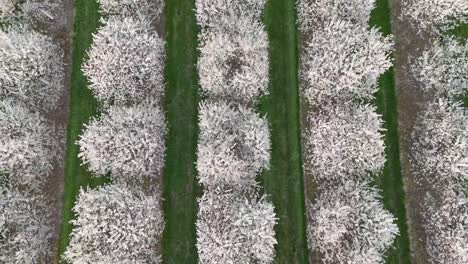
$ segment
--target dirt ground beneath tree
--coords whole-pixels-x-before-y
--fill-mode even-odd
[[[406,196],[406,204],[407,218],[413,262],[419,264],[427,263],[427,255],[424,248],[425,235],[422,226],[422,209],[420,204],[423,199],[426,187],[415,184],[415,176],[411,173],[416,169],[414,164],[410,163],[411,155],[412,137],[416,121],[428,105],[435,97],[431,94],[424,93],[421,88],[421,84],[416,81],[409,72],[413,59],[418,57],[424,49],[430,47],[435,37],[425,32],[418,33],[408,19],[402,16],[402,0],[391,0],[390,2],[392,13],[392,24],[395,43],[394,61],[395,83],[397,92],[399,119],[400,141],[400,158],[402,166],[402,171]]]
[[[51,36],[56,43],[61,46],[64,52],[64,77],[63,88],[60,100],[56,109],[45,114],[50,123],[55,126],[60,130],[57,140],[60,140],[60,145],[53,171],[48,180],[45,189],[45,194],[48,198],[50,214],[50,218],[53,232],[50,243],[52,247],[49,263],[57,263],[57,245],[59,236],[62,217],[64,182],[64,163],[65,159],[67,134],[66,132],[68,123],[71,80],[71,48],[74,5],[73,0],[63,0],[63,8],[58,9],[55,15],[55,20],[44,24],[38,25],[38,30],[47,35]]]

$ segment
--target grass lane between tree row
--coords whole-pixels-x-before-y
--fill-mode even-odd
[[[387,160],[383,172],[378,178],[376,182],[378,187],[382,192],[384,206],[388,210],[398,219],[397,224],[401,234],[395,239],[394,248],[387,253],[386,264],[411,264],[410,246],[409,242],[405,203],[405,191],[404,193],[402,170],[400,160],[400,155],[398,113],[398,105],[396,91],[394,81],[394,75],[393,68],[391,68],[379,78],[379,91],[377,92],[375,101],[378,113],[382,115],[384,122],[384,126],[386,130],[384,139],[386,147],[386,156]],[[370,25],[378,27],[384,35],[388,35],[392,33],[390,8],[388,0],[377,0],[377,5],[371,15]]]
[[[265,193],[269,194],[274,204],[279,222],[275,229],[278,242],[276,249],[276,264],[304,264],[308,262],[306,231],[304,189],[300,139],[298,69],[298,62],[295,0],[268,0],[265,7],[264,19],[270,42],[270,85],[269,90],[270,94],[261,101],[260,108],[261,112],[266,114],[270,124],[272,148],[271,159],[271,169],[263,173],[261,179],[264,187]]]
[[[72,79],[70,99],[70,109],[67,133],[67,148],[65,164],[65,177],[64,202],[62,220],[59,241],[59,254],[62,255],[66,249],[69,243],[70,234],[74,226],[69,222],[75,217],[72,210],[80,188],[88,186],[93,187],[104,184],[108,179],[103,178],[92,178],[92,175],[85,166],[81,166],[81,161],[78,157],[79,147],[75,144],[82,132],[83,127],[91,118],[97,114],[97,102],[92,93],[87,87],[87,81],[81,70],[81,66],[86,58],[86,52],[92,43],[92,34],[99,25],[98,3],[94,0],[75,0],[75,12],[73,30],[72,55]]]
[[[163,264],[196,264],[198,260],[196,246],[196,229],[195,224],[197,216],[197,198],[200,194],[201,190],[197,183],[195,162],[197,157],[196,153],[198,136],[198,100],[199,102],[196,62],[198,56],[197,47],[197,36],[198,30],[195,17],[195,0],[172,0],[165,3],[166,52],[167,56],[166,69],[166,99],[165,108],[169,131],[166,143],[167,148],[165,168],[163,182],[164,213],[166,222],[162,244]]]

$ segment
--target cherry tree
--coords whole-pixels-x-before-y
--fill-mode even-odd
[[[393,216],[385,209],[380,201],[381,197],[376,189],[366,187],[366,183],[356,183],[348,181],[335,188],[330,188],[319,191],[317,198],[313,205],[309,201],[307,210],[311,220],[308,229],[308,239],[310,249],[320,252],[323,263],[358,263],[367,264],[384,263],[384,253],[393,243],[399,232]]]
[[[431,48],[423,52],[423,53],[415,62],[412,69],[412,73],[416,80],[422,84],[425,92],[431,94],[435,93],[440,96],[453,96],[462,95],[468,91],[468,75],[466,74],[468,71],[468,43],[462,44],[452,38],[447,38],[440,42],[438,40]]]
[[[0,30],[0,65],[0,98],[11,97],[23,102],[32,108],[39,108],[45,110],[51,110],[57,107],[57,102],[60,98],[63,85],[64,76],[63,69],[63,51],[58,45],[54,44],[53,40],[49,37],[25,28],[12,28],[7,31]]]
[[[133,190],[122,185],[108,185],[92,190],[81,190],[73,210],[77,217],[72,222],[75,227],[71,234],[70,243],[64,255],[64,260],[72,264],[77,263],[160,263],[160,257],[157,253],[158,243],[164,227],[164,222],[160,206],[160,196],[157,190],[153,191],[148,195],[137,189]]]
[[[207,32],[200,35],[200,39],[202,43],[200,49],[200,56],[198,64],[198,70],[200,78],[200,83],[203,90],[211,95],[227,97],[239,100],[245,100],[250,101],[267,92],[269,76],[268,37],[262,25],[254,23],[245,26],[246,31],[241,34],[234,34],[231,32],[215,33]]]
[[[453,264],[461,264],[468,263],[468,209],[468,199],[462,195],[457,194],[452,191],[447,191],[442,195],[444,199],[440,205],[434,198],[430,196],[426,197],[425,202],[424,221],[423,225],[427,235],[426,243],[426,250],[429,256],[429,263],[440,264],[450,263]]]
[[[242,19],[252,22],[256,21],[260,22],[266,0],[241,0],[243,1],[235,0],[195,0],[196,10],[196,16],[198,24],[203,28],[222,28],[231,27],[237,20]]]
[[[265,199],[267,197],[259,197],[253,193],[247,194],[234,191],[227,189],[217,189],[206,192],[199,201],[199,208],[197,224],[197,246],[200,262],[202,264],[236,264],[273,263],[275,255],[274,245],[277,244],[274,228],[277,222],[273,205]]]
[[[100,7],[104,13],[111,15],[116,15],[124,17],[147,18],[152,19],[157,17],[161,15],[164,7],[164,1],[160,0],[98,0]]]
[[[37,190],[43,185],[51,171],[55,160],[58,156],[59,148],[59,142],[58,138],[61,137],[61,133],[51,126],[47,122],[41,115],[29,111],[24,107],[12,100],[2,100],[0,103],[0,171],[8,175],[9,185],[12,187],[24,189]]]
[[[90,87],[96,97],[107,105],[115,103],[116,104],[138,103],[148,98],[155,100],[163,93],[164,89],[164,73],[163,75],[165,57],[164,52],[164,42],[158,37],[156,33],[150,31],[149,20],[136,20],[132,18],[128,18],[111,17],[106,21],[102,22],[106,24],[94,35],[94,41],[93,45],[88,53],[89,59],[82,68],[90,83]]]
[[[468,2],[465,0],[404,0],[402,4],[403,8],[402,9],[403,13],[402,17],[408,18],[413,24],[416,27],[421,31],[430,31],[439,32],[440,29],[444,30],[453,26],[456,22],[463,21],[468,21]]]
[[[468,180],[468,117],[466,112],[460,104],[452,103],[445,99],[439,99],[431,104],[427,110],[419,118],[413,135],[412,160],[418,169],[417,175],[427,181],[434,183],[447,181],[461,185]]]
[[[321,30],[325,23],[337,18],[348,21],[358,26],[367,28],[371,13],[375,6],[375,0],[356,0],[352,1],[346,0],[297,0],[297,7],[299,29],[304,32],[315,30]]]
[[[0,263],[21,264],[50,263],[50,258],[51,248],[50,241],[52,233],[48,211],[45,205],[45,198],[41,196],[30,196],[20,192],[0,188]]]
[[[380,115],[376,113],[376,107],[369,105],[352,105],[348,106],[338,106],[329,111],[325,111],[316,115],[310,116],[310,128],[307,133],[307,142],[306,159],[309,161],[311,173],[320,181],[337,180],[341,182],[356,178],[367,178],[369,173],[374,173],[379,172],[383,168],[385,161],[385,147],[382,132],[384,131],[382,119]]]
[[[110,173],[114,180],[127,182],[127,183],[144,181],[145,177],[155,178],[159,176],[164,164],[166,125],[162,111],[157,107],[146,104],[142,104],[137,106],[129,107],[112,106],[107,113],[98,118],[94,119],[85,126],[85,130],[78,142],[80,148],[80,152],[79,156],[82,160],[84,164],[88,165],[90,170],[100,176]]]
[[[305,51],[303,59],[303,69],[300,74],[304,82],[302,89],[303,94],[308,101],[315,105],[329,104],[336,101],[342,102],[351,100],[356,97],[361,98],[371,98],[377,90],[377,83],[379,76],[392,66],[390,55],[392,48],[391,37],[384,37],[376,28],[368,29],[343,20],[335,20],[330,22],[321,30],[313,31],[310,41],[305,44]]]
[[[250,109],[240,105],[220,101],[218,102],[205,102],[200,105],[199,120],[200,133],[198,145],[198,158],[197,165],[199,181],[207,187],[214,187],[225,184],[235,187],[244,188],[256,185],[256,176],[261,170],[269,167],[270,155],[270,138],[267,120],[261,117]]]

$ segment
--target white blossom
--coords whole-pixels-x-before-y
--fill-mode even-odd
[[[366,264],[384,263],[384,253],[393,243],[399,232],[393,216],[385,209],[380,201],[381,197],[376,189],[365,187],[366,183],[353,183],[353,181],[348,181],[341,186],[320,191],[313,205],[309,202],[308,211],[311,221],[308,230],[309,248],[321,253],[323,263]]]
[[[209,28],[226,29],[226,27],[231,28],[236,21],[240,19],[252,22],[260,22],[266,0],[241,0],[243,1],[235,0],[195,0],[197,23],[203,28]]]
[[[83,163],[89,166],[89,170],[95,173],[99,176],[109,173],[114,180],[128,182],[140,182],[146,177],[154,178],[159,176],[164,165],[166,125],[163,113],[159,108],[148,104],[143,104],[133,107],[128,107],[112,106],[107,113],[98,118],[93,119],[90,123],[85,126],[85,130],[78,142],[80,149],[79,157],[82,159]]]
[[[199,114],[199,121],[200,133],[198,145],[198,158],[197,165],[199,181],[207,187],[213,187],[226,184],[230,186],[243,188],[256,185],[255,179],[261,170],[269,167],[270,155],[270,138],[267,120],[261,117],[249,108],[242,106],[219,101],[220,102],[206,102],[201,104]]]
[[[350,101],[356,97],[361,98],[371,98],[378,88],[376,84],[380,75],[384,73],[392,64],[390,57],[392,49],[391,37],[384,37],[376,28],[368,29],[343,20],[333,20],[325,25],[323,29],[312,32],[311,40],[305,44],[305,50],[301,75],[304,83],[302,89],[303,95],[310,103],[317,105],[330,104],[334,102],[341,102]]]
[[[4,19],[7,21],[12,19],[16,19],[22,22],[31,22],[33,18],[39,21],[44,20],[54,20],[53,10],[54,10],[60,6],[59,1],[47,0],[0,0],[0,20]]]
[[[130,18],[125,18],[111,17],[108,21],[104,21],[105,25],[94,36],[94,40],[93,45],[89,52],[89,59],[82,68],[90,83],[90,88],[96,97],[106,105],[115,104],[138,103],[148,98],[155,100],[164,92],[164,80],[163,67],[165,59],[164,50],[164,42],[158,37],[156,33],[151,31],[151,27],[148,20],[137,20]]]
[[[448,193],[443,194],[444,198],[441,205],[437,207],[437,203],[432,196],[426,197],[424,215],[424,221],[423,225],[427,235],[427,242],[426,247],[429,258],[429,263],[434,264],[463,264],[468,263],[468,199],[453,192],[448,191]]]
[[[47,179],[53,167],[53,163],[58,156],[58,138],[61,136],[55,128],[48,124],[46,120],[39,114],[28,111],[26,108],[11,100],[2,100],[0,103],[0,171],[8,176],[8,185],[15,188],[35,190],[39,189]]]
[[[49,263],[50,259],[51,248],[50,241],[52,232],[50,222],[50,217],[48,214],[48,210],[45,205],[46,203],[44,196],[30,196],[16,191],[0,190],[0,263],[21,264]]]
[[[64,260],[72,264],[85,263],[142,263],[155,264],[160,263],[160,257],[157,252],[159,240],[163,230],[164,222],[160,206],[160,194],[155,190],[148,195],[138,190],[131,190],[125,186],[115,185],[108,185],[97,189],[84,191],[82,188],[73,210],[77,217],[72,221],[74,228],[71,234],[70,244],[64,254]]]
[[[197,246],[199,258],[201,264],[240,264],[273,263],[275,255],[274,245],[277,244],[274,228],[277,222],[273,205],[265,199],[267,197],[258,197],[254,194],[242,194],[224,189],[217,189],[205,193],[199,201],[199,209],[197,223]]]
[[[415,27],[416,27],[421,31],[425,31],[429,30],[435,32],[439,32],[440,29],[448,29],[454,25],[457,22],[463,21],[468,22],[468,1],[464,0],[404,0],[402,3],[402,17],[403,17],[411,21]]]
[[[20,0],[0,0],[0,18],[4,18],[13,15],[17,9],[17,7],[19,4]]]
[[[352,105],[348,106],[337,106],[329,111],[310,116],[310,128],[307,133],[307,150],[306,158],[310,165],[312,173],[319,181],[337,180],[341,182],[363,177],[367,178],[369,173],[376,173],[383,169],[385,162],[385,147],[382,132],[384,131],[381,116],[376,113],[376,107],[369,105]]]
[[[33,109],[39,108],[45,110],[50,110],[56,108],[62,92],[64,75],[63,70],[63,52],[61,48],[53,42],[51,38],[42,34],[22,28],[12,28],[7,31],[0,30],[0,98],[10,97],[22,101]]]
[[[449,102],[445,99],[439,99],[429,105],[429,108],[418,118],[417,125],[413,134],[412,160],[418,169],[417,177],[422,177],[432,183],[446,181],[461,184],[468,179],[468,115],[461,105]]]
[[[452,38],[446,38],[445,40],[436,42],[416,60],[412,68],[412,74],[418,82],[422,84],[422,87],[426,93],[433,94],[440,96],[453,96],[462,95],[468,91],[468,43],[462,44]]]
[[[26,0],[21,6],[22,11],[29,23],[33,25],[37,22],[56,21],[60,15],[64,15],[57,13],[62,12],[63,5],[62,1],[52,0]]]
[[[299,29],[304,32],[314,30],[320,30],[326,22],[330,21],[337,18],[351,22],[356,25],[362,27],[368,27],[368,23],[372,11],[375,7],[375,0],[356,0],[352,1],[346,0],[298,0],[297,5],[298,21]]]
[[[125,17],[146,18],[151,19],[155,18],[161,15],[164,7],[164,1],[160,0],[97,0],[100,6],[104,13],[111,15],[116,15],[120,16]]]
[[[268,37],[262,25],[258,23],[247,23],[242,34],[237,34],[230,32],[215,32],[217,33],[206,32],[200,35],[200,57],[198,63],[198,69],[200,80],[201,88],[210,95],[229,97],[238,100],[245,100],[250,101],[267,92],[269,81]]]

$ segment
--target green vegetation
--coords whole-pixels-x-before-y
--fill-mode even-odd
[[[387,130],[385,134],[386,154],[387,161],[383,172],[377,180],[377,185],[382,191],[384,206],[398,219],[397,223],[400,231],[400,235],[396,239],[394,247],[388,254],[386,263],[411,263],[409,240],[405,206],[405,193],[403,187],[403,183],[400,160],[398,121],[397,98],[395,92],[393,68],[380,77],[379,84],[380,88],[376,97],[376,103],[379,113],[382,114],[385,123],[384,125]]]
[[[445,34],[458,37],[459,38],[465,41],[468,40],[468,23],[461,23],[453,29],[446,32],[445,33]]]
[[[396,263],[400,264],[407,263],[411,263],[410,249],[408,233],[408,229],[406,221],[405,198],[400,160],[398,121],[398,107],[397,96],[395,91],[393,67],[384,74],[380,77],[379,84],[379,90],[376,95],[375,103],[379,112],[383,117],[384,123],[386,130],[385,136],[386,152],[387,161],[383,172],[377,180],[376,184],[382,191],[384,206],[398,219],[397,223],[400,231],[400,236],[396,238],[394,249],[390,250],[387,257],[386,263]],[[371,15],[370,25],[378,27],[384,35],[388,35],[392,33],[390,8],[388,0],[377,0],[377,5]]]
[[[279,222],[275,229],[278,242],[276,249],[276,264],[285,264],[308,263],[307,249],[303,175],[300,142],[299,105],[298,71],[297,50],[295,0],[268,0],[265,9],[264,20],[270,39],[270,95],[264,98],[260,105],[260,110],[266,114],[270,123],[272,147],[271,169],[263,173],[261,179],[266,193],[270,195],[275,206]]]
[[[448,31],[447,34],[452,35],[458,38],[464,42],[468,41],[468,23],[460,23],[459,25],[452,30]],[[463,101],[465,107],[468,108],[468,92],[466,95],[462,97],[462,101]]]
[[[197,264],[196,235],[195,223],[197,216],[197,206],[196,199],[200,192],[200,188],[197,184],[195,163],[197,158],[196,154],[198,135],[198,105],[199,97],[196,64],[197,54],[197,36],[198,30],[194,13],[195,7],[194,0],[178,0],[174,1],[166,1],[165,10],[166,25],[165,23],[167,47],[166,79],[167,85],[165,107],[169,131],[166,143],[167,147],[165,169],[163,183],[164,210],[166,223],[162,245],[163,262],[167,264]]]
[[[67,131],[67,149],[65,165],[65,180],[64,199],[63,216],[60,234],[58,251],[60,255],[65,251],[69,243],[69,236],[74,226],[70,222],[74,217],[72,210],[80,188],[88,186],[93,187],[104,184],[107,180],[106,178],[94,179],[85,166],[81,166],[81,160],[78,158],[79,148],[75,143],[78,139],[82,131],[84,124],[97,114],[97,102],[91,92],[87,87],[87,81],[81,70],[81,66],[86,58],[86,51],[90,46],[92,42],[92,33],[95,31],[99,24],[98,4],[93,0],[75,0],[75,19],[73,29],[72,62],[72,79],[69,120]]]

